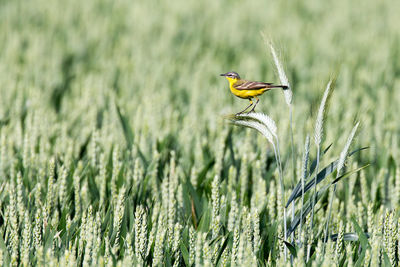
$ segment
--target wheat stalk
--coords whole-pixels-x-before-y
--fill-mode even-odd
[[[349,150],[351,144],[353,140],[359,125],[358,121],[355,126],[353,128],[347,140],[345,145],[340,154],[337,170],[336,178],[338,178],[340,175],[342,169],[346,160]],[[325,240],[327,240],[328,236],[329,225],[332,209],[333,198],[335,194],[337,186],[336,182],[329,202],[329,209],[328,216],[326,224],[325,233]]]

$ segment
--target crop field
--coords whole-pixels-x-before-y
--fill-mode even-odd
[[[400,0],[280,1],[206,0],[202,1],[54,0],[0,0],[0,266],[397,266],[400,261],[400,137]],[[232,95],[225,78],[218,74],[236,70],[245,79],[291,85],[288,90],[274,89],[261,96],[256,113],[234,116],[249,103]]]

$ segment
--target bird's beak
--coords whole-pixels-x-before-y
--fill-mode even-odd
[[[226,76],[226,72],[225,74],[220,74],[220,76]]]

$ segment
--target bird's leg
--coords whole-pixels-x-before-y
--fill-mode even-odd
[[[250,104],[250,105],[245,108],[245,109],[240,112],[236,113],[236,115],[239,115],[243,113],[249,108],[253,105],[253,101],[250,99],[249,98]]]
[[[253,107],[248,113],[250,113],[254,111],[257,104],[258,104],[259,100],[259,98],[258,97],[254,97],[256,98],[256,102]]]

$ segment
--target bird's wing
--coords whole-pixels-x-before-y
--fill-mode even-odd
[[[234,84],[233,85],[234,88],[238,90],[257,90],[265,88],[271,87],[272,83],[259,82],[253,81],[252,81],[243,80],[239,81]]]

